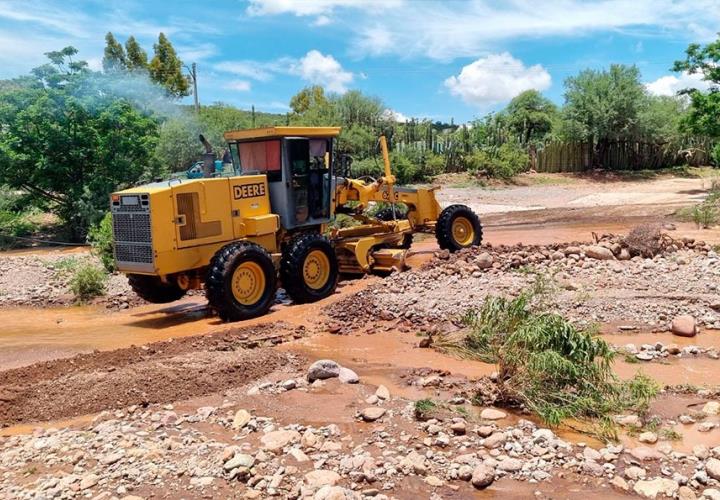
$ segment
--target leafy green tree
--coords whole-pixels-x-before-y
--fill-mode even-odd
[[[88,75],[84,65],[67,61],[77,50],[65,50],[48,54],[52,62],[41,71],[33,71],[41,85],[0,93],[0,177],[8,186],[28,192],[40,203],[45,204],[65,222],[75,238],[81,239],[89,226],[99,220],[107,209],[109,193],[118,188],[129,185],[143,179],[150,180],[161,173],[153,154],[157,140],[158,124],[155,118],[141,113],[126,100],[113,95],[109,89],[103,92],[82,93],[83,83]]]
[[[596,144],[595,161],[600,162],[611,141],[635,136],[639,133],[638,116],[646,103],[645,90],[640,80],[640,72],[636,66],[611,65],[609,70],[584,70],[576,76],[567,78],[565,82],[565,118],[573,123],[571,128],[579,135],[573,139],[586,140],[594,140]]]
[[[159,33],[158,41],[154,46],[154,56],[149,65],[149,71],[151,79],[165,88],[170,96],[178,98],[189,95],[189,83],[186,77],[182,72],[182,62],[178,57],[175,50],[170,41],[163,33]]]
[[[511,100],[505,111],[507,118],[507,125],[509,129],[522,144],[526,144],[542,142],[550,133],[557,114],[557,107],[549,100],[536,90],[526,90]]]
[[[291,118],[291,122],[298,125],[315,126],[332,126],[340,124],[340,118],[335,105],[326,95],[322,86],[311,86],[303,89],[291,98],[290,107],[292,111]]]
[[[145,71],[149,68],[147,52],[142,48],[134,37],[135,36],[131,36],[126,40],[125,47],[127,65],[127,69],[131,71]]]
[[[108,32],[105,37],[106,44],[102,63],[104,71],[109,73],[123,71],[127,68],[127,59],[122,45],[117,41],[112,33]]]
[[[682,121],[686,118],[688,105],[685,100],[679,97],[663,96],[647,96],[646,106],[640,112],[638,116],[639,129],[644,139],[661,143],[671,143],[679,141],[682,135],[680,130]]]
[[[74,60],[74,56],[78,53],[76,47],[68,46],[59,51],[52,51],[45,54],[51,62],[33,69],[32,73],[35,78],[34,84],[51,88],[62,88],[71,82],[76,81],[76,77],[89,72],[86,61],[78,60]]]
[[[373,126],[377,125],[381,122],[383,113],[386,108],[379,98],[367,96],[357,90],[349,91],[333,100],[339,114],[343,126],[363,125],[368,126]]]
[[[711,89],[707,92],[703,92],[697,89],[687,89],[682,92],[690,96],[691,106],[690,111],[684,123],[688,130],[696,134],[713,137],[720,137],[720,33],[718,39],[704,46],[693,44],[687,47],[685,60],[675,62],[673,71],[685,71],[691,74],[702,74],[705,81],[711,82]]]

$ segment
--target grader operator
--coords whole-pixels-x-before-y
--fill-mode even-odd
[[[434,232],[440,247],[450,251],[481,244],[482,228],[478,217],[465,205],[452,205],[442,210],[435,197],[434,189],[399,187],[392,175],[386,139],[380,138],[385,174],[377,179],[350,179],[336,173],[335,143],[340,127],[272,127],[227,132],[225,136],[231,153],[234,171],[230,175],[188,180],[175,179],[138,186],[111,195],[115,258],[118,269],[128,275],[130,285],[141,298],[153,303],[168,303],[179,299],[190,289],[205,289],[209,305],[224,321],[237,321],[265,314],[273,303],[279,284],[296,303],[314,302],[334,293],[340,274],[387,272],[403,268],[405,255],[415,232]],[[330,224],[339,212],[352,216],[359,223],[351,227],[330,230]],[[375,202],[388,205],[371,217],[365,211]]]

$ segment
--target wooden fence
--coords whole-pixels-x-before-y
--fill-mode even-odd
[[[615,141],[607,144],[603,151],[598,153],[595,145],[589,142],[552,142],[548,143],[531,155],[531,167],[540,172],[579,172],[591,169],[595,164],[609,170],[636,170],[665,168],[685,164],[696,166],[710,164],[711,143],[701,143],[690,146],[680,146],[676,144],[665,144],[636,141]],[[596,158],[597,153],[601,157]]]

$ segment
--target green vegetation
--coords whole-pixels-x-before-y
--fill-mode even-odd
[[[429,399],[423,399],[415,402],[414,409],[415,417],[420,420],[426,419],[431,412],[437,409],[438,405],[433,401]]]
[[[91,227],[88,233],[88,241],[91,245],[94,253],[100,260],[105,269],[109,272],[115,272],[115,263],[114,259],[112,219],[111,214],[108,212],[99,223]]]
[[[611,371],[614,353],[609,345],[590,331],[579,329],[559,315],[545,312],[538,312],[533,305],[533,294],[526,292],[513,299],[489,296],[480,308],[469,312],[465,318],[467,332],[460,338],[438,343],[448,349],[467,357],[498,365],[499,404],[524,406],[550,425],[558,425],[566,419],[588,420],[599,424],[604,433],[609,432],[612,415],[625,411],[644,413],[658,389],[657,385],[645,375],[639,375],[627,382],[619,381]]]
[[[72,275],[70,279],[70,288],[76,299],[81,302],[85,302],[93,298],[103,295],[105,292],[105,285],[108,276],[103,268],[87,260],[77,262],[72,271]]]

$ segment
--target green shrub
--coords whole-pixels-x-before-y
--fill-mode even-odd
[[[104,294],[105,292],[105,285],[108,276],[103,268],[91,262],[85,261],[77,264],[74,268],[72,276],[70,280],[70,288],[75,296],[76,300],[83,302]]]
[[[18,243],[18,237],[22,237],[30,235],[36,230],[37,225],[31,221],[28,213],[18,213],[7,210],[0,210],[0,248],[16,246]]]
[[[606,432],[610,428],[612,415],[629,410],[642,414],[658,390],[657,385],[642,374],[627,382],[619,381],[612,371],[614,352],[606,342],[589,331],[579,329],[560,315],[532,310],[532,293],[524,293],[514,299],[489,296],[480,308],[469,312],[464,319],[468,329],[462,337],[451,341],[445,340],[435,343],[467,356],[498,365],[499,404],[519,404],[529,409],[550,425],[557,425],[567,418],[601,421]]]
[[[720,142],[718,142],[713,148],[711,152],[711,160],[714,166],[716,167],[720,167]]]
[[[115,272],[115,263],[113,249],[112,215],[108,212],[99,223],[91,227],[88,233],[88,241],[91,245],[94,253],[101,261],[103,265],[108,272]]]
[[[468,169],[472,172],[483,172],[490,177],[505,179],[509,179],[526,170],[529,164],[529,156],[525,150],[518,145],[511,143],[506,143],[497,148],[487,148],[481,149],[473,153],[466,158],[466,164]]]
[[[699,228],[706,229],[716,224],[719,219],[718,209],[711,203],[702,203],[692,208],[691,216],[693,220]]]

